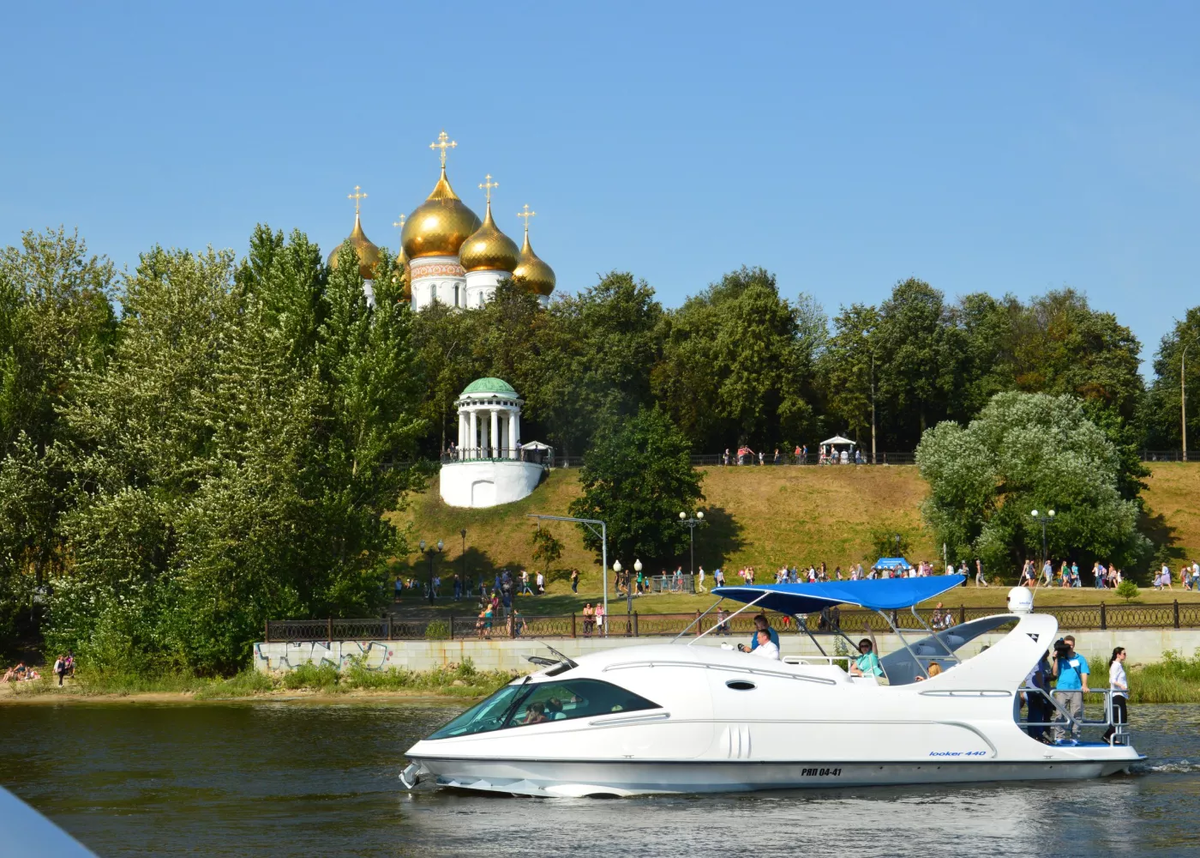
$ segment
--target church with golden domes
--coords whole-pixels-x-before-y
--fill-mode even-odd
[[[517,216],[524,219],[524,242],[521,248],[496,225],[491,206],[492,190],[500,186],[488,174],[479,186],[485,197],[485,217],[482,221],[455,193],[446,175],[447,150],[457,146],[443,130],[431,148],[440,154],[441,174],[426,200],[393,225],[401,228],[401,251],[396,263],[407,279],[406,293],[415,312],[436,303],[455,308],[480,308],[493,298],[499,281],[510,278],[537,297],[542,306],[546,306],[557,282],[552,268],[534,253],[529,239],[529,221],[535,214],[527,204]],[[348,239],[357,254],[363,279],[373,281],[381,250],[368,240],[362,228],[360,202],[366,195],[357,186],[349,198],[355,200],[355,225]],[[329,255],[329,267],[336,267],[340,246]],[[368,283],[368,298],[373,300],[373,290]]]

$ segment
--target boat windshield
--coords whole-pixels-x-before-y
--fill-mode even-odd
[[[1011,615],[997,615],[976,620],[941,631],[917,641],[882,658],[881,662],[891,685],[903,685],[915,682],[918,676],[926,677],[930,665],[937,662],[943,671],[955,666],[962,657],[954,657],[960,649],[984,634],[999,631],[1008,626],[1015,626],[1017,618]]]
[[[506,686],[476,706],[468,710],[432,734],[429,739],[434,740],[543,723],[622,712],[661,708],[657,704],[618,686],[594,679],[574,679],[570,680]]]

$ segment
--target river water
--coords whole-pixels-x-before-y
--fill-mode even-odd
[[[424,788],[405,794],[397,781],[405,748],[459,711],[443,705],[272,703],[165,706],[79,704],[0,707],[0,781],[102,856],[567,856],[796,856],[998,856],[1199,855],[1200,847],[1200,706],[1142,706],[1131,711],[1135,745],[1151,758],[1133,774],[1089,782],[783,792],[728,796],[646,797],[626,800],[538,799],[459,794]]]

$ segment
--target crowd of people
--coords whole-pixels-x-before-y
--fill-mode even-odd
[[[778,447],[769,455],[764,451],[755,451],[747,445],[741,445],[733,453],[729,447],[720,456],[721,465],[726,466],[799,464],[804,465],[808,464],[809,457],[807,445],[797,445],[788,458]],[[816,462],[821,465],[842,464],[862,464],[866,461],[860,449],[848,449],[836,450],[833,445],[820,445]]]
[[[33,665],[26,665],[24,661],[19,661],[16,665],[6,670],[0,683],[16,683],[36,681],[42,678],[40,673]],[[75,661],[71,652],[64,655],[59,655],[53,664],[52,673],[58,680],[58,685],[63,686],[65,678],[74,676],[75,668]]]

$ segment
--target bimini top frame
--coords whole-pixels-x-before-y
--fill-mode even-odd
[[[918,578],[841,581],[805,584],[746,585],[717,587],[711,591],[720,600],[674,639],[680,639],[727,597],[746,604],[726,620],[752,607],[758,607],[793,616],[817,612],[825,608],[843,604],[855,605],[878,612],[899,637],[919,666],[919,661],[901,632],[884,611],[913,608],[920,602],[931,599],[960,585],[965,581],[965,576],[949,575]],[[708,629],[689,643],[695,643],[714,629]],[[819,650],[824,654],[824,649],[813,639]],[[812,638],[805,626],[804,631]]]
[[[821,583],[725,586],[712,589],[712,595],[748,603],[752,602],[763,608],[790,615],[814,613],[826,607],[843,604],[853,605],[877,611],[907,609],[959,586],[966,580],[961,574],[915,578],[825,582]]]

